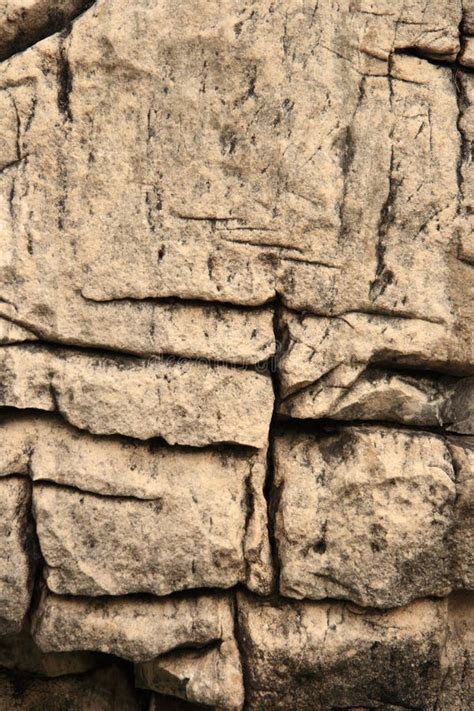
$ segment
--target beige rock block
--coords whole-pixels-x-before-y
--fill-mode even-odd
[[[452,535],[452,543],[455,553],[456,565],[454,571],[457,583],[456,587],[461,589],[474,590],[474,438],[452,438],[448,444],[456,476],[456,525]]]
[[[218,513],[217,519],[221,519],[220,503],[230,498],[230,509],[237,518],[237,530],[245,520],[242,548],[246,569],[246,584],[252,590],[261,594],[269,594],[273,584],[273,574],[267,525],[267,503],[263,492],[266,478],[266,450],[253,453],[248,450],[226,447],[210,449],[173,448],[161,445],[149,445],[119,437],[107,438],[94,436],[65,424],[60,418],[28,415],[14,416],[5,416],[0,425],[0,477],[14,473],[30,474],[34,482],[53,482],[86,492],[115,497],[131,497],[135,499],[167,501],[177,518],[174,525],[178,536],[184,522],[189,516],[188,508],[201,511],[200,515],[213,516],[214,507]],[[207,537],[214,536],[210,529]],[[205,527],[200,534],[206,536]]]
[[[66,350],[54,350],[33,346],[5,346],[0,349],[1,381],[0,403],[4,406],[45,410],[58,410],[69,423],[96,434],[122,434],[141,439],[163,437],[168,443],[201,446],[213,443],[231,442],[256,447],[265,447],[273,405],[273,390],[270,377],[265,373],[219,365],[213,366],[191,361],[144,360],[110,356],[98,357]]]
[[[463,46],[461,52],[459,56],[459,62],[464,66],[470,68],[474,67],[474,38],[468,37],[463,40]]]
[[[73,674],[81,674],[104,664],[104,660],[100,654],[85,652],[42,652],[32,638],[29,629],[25,626],[19,633],[0,636],[0,666],[4,668],[41,676],[54,677]]]
[[[317,418],[383,420],[425,426],[455,425],[453,430],[469,434],[472,428],[465,413],[465,406],[470,402],[471,378],[456,378],[448,375],[422,374],[419,369],[433,370],[438,369],[461,375],[472,372],[472,346],[458,357],[452,350],[452,343],[444,326],[417,321],[354,313],[332,319],[322,318],[283,311],[281,325],[285,347],[279,361],[279,377],[281,396],[277,409],[283,414],[298,418]],[[463,415],[453,412],[456,407]],[[412,373],[409,368],[418,370]]]
[[[462,28],[464,33],[468,35],[474,34],[474,4],[473,0],[462,0],[463,16],[463,21]]]
[[[182,647],[202,647],[231,637],[233,629],[233,608],[231,599],[223,594],[199,594],[174,596],[160,599],[151,597],[129,597],[92,600],[87,598],[58,596],[44,590],[33,619],[32,631],[36,642],[44,652],[90,650],[112,654],[137,663],[145,662]]]
[[[54,678],[46,678],[17,676],[10,672],[0,671],[0,707],[13,711],[35,711],[40,709],[50,711],[62,711],[66,708],[70,711],[139,711],[138,700],[127,676],[119,666],[110,666],[91,673]]]
[[[282,326],[286,347],[279,363],[280,380],[283,398],[316,382],[340,366],[345,366],[352,376],[350,367],[364,369],[370,366],[385,366],[447,371],[457,375],[466,375],[472,372],[473,353],[472,348],[458,357],[443,324],[425,323],[415,319],[402,319],[358,313],[352,313],[336,318],[319,318],[308,314],[298,315],[287,310],[282,313]]]
[[[472,524],[457,503],[455,473],[448,448],[442,438],[425,433],[379,428],[351,428],[313,435],[290,433],[277,438],[275,444],[275,495],[276,499],[275,532],[281,565],[280,592],[288,597],[320,599],[327,597],[347,599],[365,606],[380,607],[396,607],[423,596],[444,596],[458,586],[457,565],[469,567],[468,559],[456,547],[456,537],[472,536]],[[463,583],[470,588],[473,582],[465,578]]]
[[[244,690],[239,652],[234,638],[226,640],[221,640],[212,648],[203,651],[190,649],[177,651],[151,661],[135,665],[135,681],[139,687],[158,691],[166,695],[181,698],[191,703],[201,704],[217,709],[232,711],[242,709],[244,702]]]
[[[32,589],[35,560],[35,550],[32,527],[29,517],[30,497],[31,484],[27,479],[16,477],[0,478],[0,636],[17,632],[21,629],[23,621],[29,607]]]
[[[448,599],[448,632],[445,652],[447,672],[443,679],[440,689],[438,705],[440,709],[448,711],[462,711],[470,706],[474,693],[474,634],[472,625],[474,600],[474,595],[467,593],[455,593]]]
[[[180,476],[163,480],[160,495],[148,500],[91,494],[68,488],[45,484],[36,484],[34,488],[33,508],[41,550],[46,562],[45,574],[49,588],[56,593],[82,595],[117,595],[140,592],[162,595],[181,590],[198,587],[227,588],[246,580],[247,570],[245,543],[247,521],[251,514],[246,478],[228,470],[215,468],[213,477],[208,470],[200,473],[198,469],[179,472]]]
[[[331,418],[337,420],[350,420],[387,421],[398,422],[409,425],[438,427],[444,424],[443,414],[450,400],[455,380],[446,378],[412,376],[408,372],[400,373],[374,368],[363,369],[363,366],[348,366],[340,365],[317,381],[315,385],[306,388],[283,400],[278,406],[279,412],[294,418],[305,419]]]
[[[464,292],[468,272],[456,261],[457,233],[452,228],[459,200],[457,169],[459,153],[458,110],[451,70],[411,56],[390,56],[393,50],[413,49],[433,58],[452,59],[459,50],[460,5],[456,0],[403,4],[401,0],[373,8],[373,3],[302,3],[280,2],[279,11],[253,15],[234,0],[189,2],[156,4],[119,2],[98,3],[75,22],[69,36],[50,37],[1,65],[0,86],[8,90],[0,125],[5,128],[4,164],[14,163],[0,175],[2,238],[2,316],[50,341],[105,347],[139,353],[164,352],[254,363],[261,350],[252,340],[253,327],[239,325],[242,316],[229,315],[231,334],[201,312],[191,315],[187,305],[170,315],[166,305],[148,299],[176,297],[258,306],[278,295],[292,308],[333,315],[360,310],[447,323],[455,350],[466,348],[470,319]],[[187,326],[203,319],[210,324],[209,339],[201,334],[194,344]],[[262,326],[261,353],[268,352],[267,339]]]
[[[249,679],[247,701],[249,709],[281,709],[296,708],[302,711],[324,711],[333,707],[354,708],[432,708],[438,703],[441,710],[459,709],[459,669],[467,659],[466,639],[452,646],[450,657],[445,656],[446,639],[450,624],[447,601],[421,600],[399,609],[384,611],[365,611],[350,605],[333,602],[281,602],[277,604],[238,594],[239,623]],[[450,694],[439,704],[440,679],[446,679],[451,671],[457,679],[457,689],[454,683]],[[467,699],[469,677],[467,673],[460,685]],[[472,616],[472,600],[468,610]]]

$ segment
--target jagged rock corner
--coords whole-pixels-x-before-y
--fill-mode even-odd
[[[474,701],[474,0],[28,0],[0,0],[0,711],[180,711],[208,708],[224,711],[471,711]]]

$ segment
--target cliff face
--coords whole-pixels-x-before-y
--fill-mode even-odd
[[[298,711],[364,710],[468,711],[474,700],[474,238],[474,3],[470,0],[134,0],[0,0],[0,710],[10,711],[157,711],[198,708]]]

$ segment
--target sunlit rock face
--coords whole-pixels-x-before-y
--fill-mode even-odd
[[[473,596],[474,586],[474,160],[474,4],[469,0],[249,0],[135,0],[0,0],[0,709],[7,711],[169,711],[181,709],[280,711],[384,710],[467,711],[474,696]]]

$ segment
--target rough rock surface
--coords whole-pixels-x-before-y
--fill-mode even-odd
[[[0,670],[0,706],[10,711],[33,711],[46,709],[50,711],[93,711],[141,711],[132,685],[120,667],[112,667],[97,670],[87,675],[74,675],[56,678],[44,678],[13,674],[6,674]]]
[[[474,0],[134,0],[0,0],[0,711],[163,711],[210,708],[220,711],[366,711],[468,711],[474,697],[474,485]]]
[[[455,471],[448,448],[441,438],[426,433],[380,428],[345,428],[330,434],[311,435],[300,433],[283,435],[275,440],[275,533],[281,566],[280,591],[285,596],[314,599],[339,598],[374,607],[395,607],[425,596],[442,596],[457,588],[460,581],[459,568],[470,570],[473,561],[468,542],[473,538],[472,516],[465,515],[459,504]],[[458,446],[460,457],[472,457],[472,452]],[[460,481],[460,489],[467,490],[468,482]],[[474,589],[464,577],[463,584],[469,589]],[[459,538],[461,550],[455,544]]]
[[[444,699],[442,708],[462,709],[469,698],[469,676],[472,672],[472,629],[461,604],[453,604],[451,611],[446,601],[423,600],[395,610],[365,612],[357,607],[332,601],[319,603],[282,601],[277,605],[239,594],[239,618],[242,629],[243,647],[246,653],[250,708],[296,709],[322,711],[334,708],[378,708],[383,709],[436,708],[438,700],[444,696],[443,685],[449,676],[449,692]]]
[[[71,424],[98,434],[122,434],[141,439],[163,437],[168,443],[201,446],[213,443],[228,442],[257,447],[265,447],[273,403],[272,383],[266,373],[190,361],[158,360],[147,361],[111,356],[97,356],[33,346],[5,346],[0,353],[2,376],[0,405],[22,409],[33,408],[49,411],[57,410]]]

